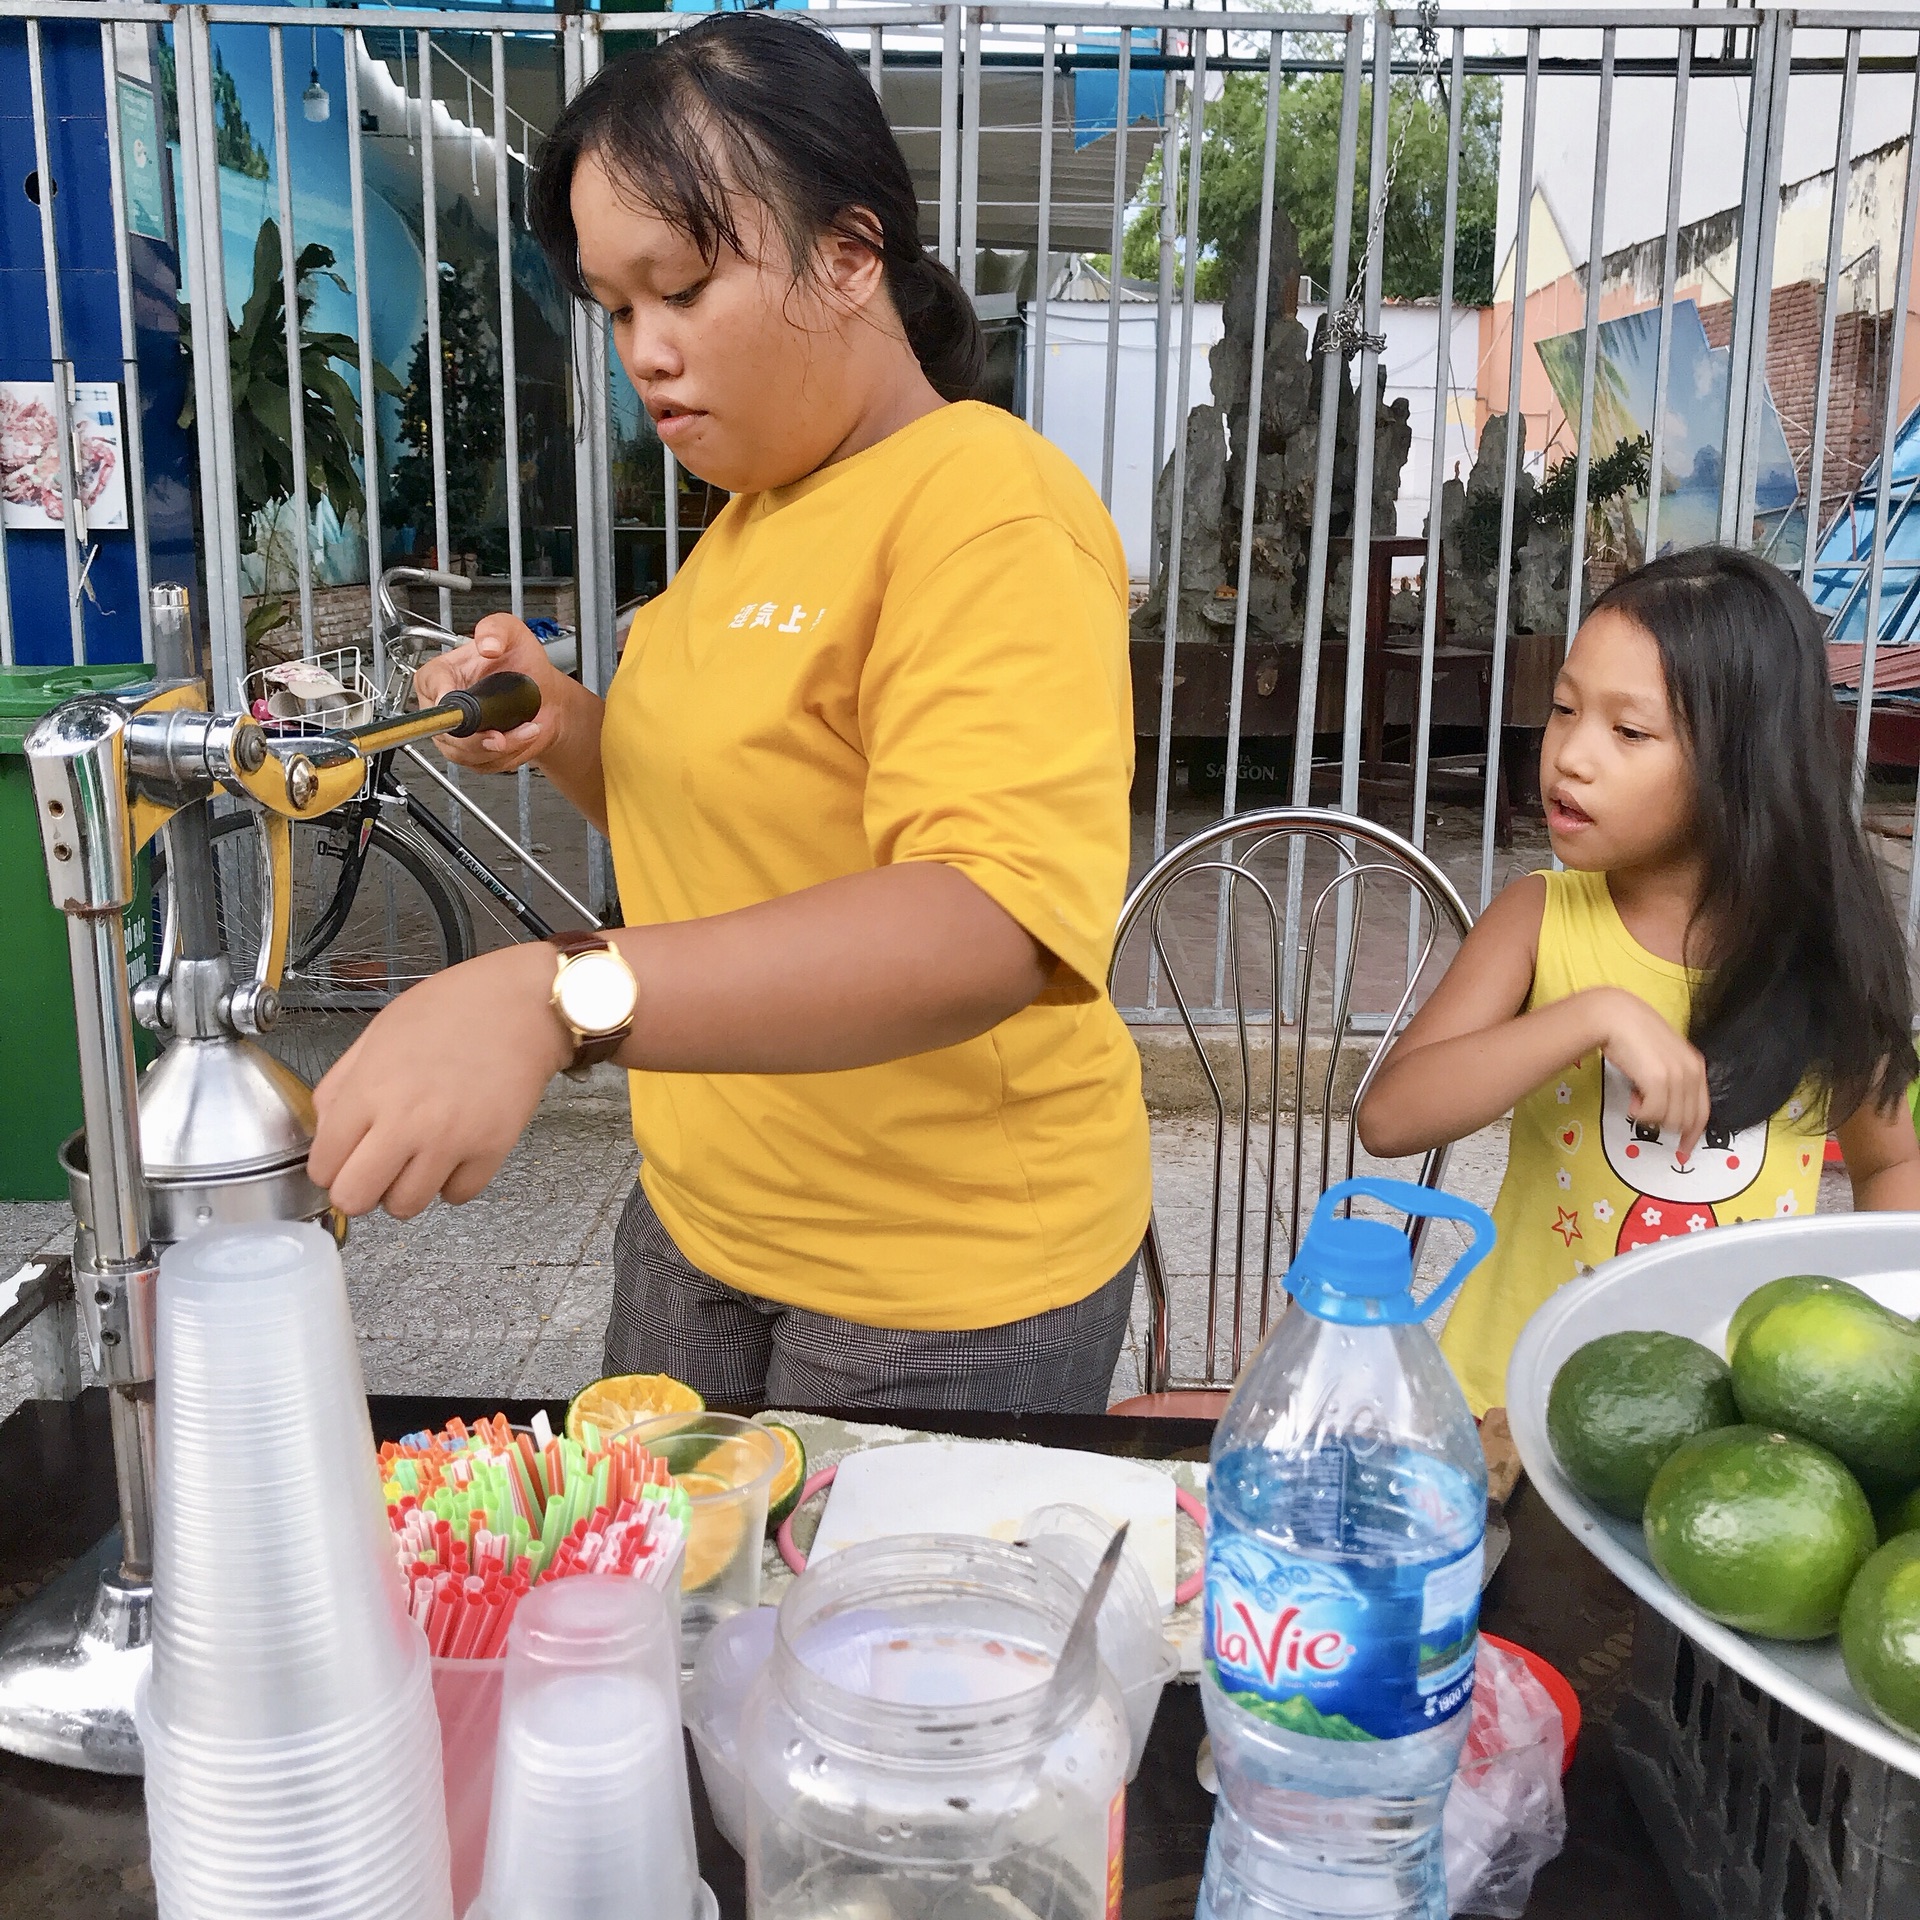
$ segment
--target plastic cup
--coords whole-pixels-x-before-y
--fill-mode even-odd
[[[1163,1688],[1179,1667],[1179,1654],[1165,1638],[1159,1604],[1149,1576],[1131,1548],[1125,1548],[1096,1622],[1100,1654],[1120,1687],[1127,1713],[1130,1739],[1129,1782],[1137,1775]],[[1021,1524],[1019,1535],[1030,1551],[1059,1565],[1084,1590],[1112,1536],[1114,1528],[1090,1509],[1064,1503],[1036,1510]]]
[[[168,1248],[161,1262],[157,1327],[154,1715],[167,1728],[241,1739],[296,1734],[390,1702],[411,1668],[417,1640],[388,1536],[358,1356],[337,1250],[329,1236],[309,1224],[218,1229]]]
[[[684,1721],[693,1739],[714,1821],[722,1836],[744,1855],[746,1844],[746,1782],[738,1751],[740,1717],[748,1692],[771,1657],[776,1634],[778,1610],[769,1606],[742,1612],[719,1624],[707,1635],[682,1698]]]
[[[218,1229],[167,1249],[160,1268],[157,1339],[154,1637],[151,1671],[137,1699],[158,1907],[163,1920],[218,1920],[266,1912],[297,1920],[452,1920],[440,1748],[425,1641],[409,1617],[383,1508],[355,1340],[337,1250],[329,1236],[309,1224]]]
[[[707,1412],[659,1416],[624,1430],[622,1436],[663,1460],[690,1500],[691,1516],[681,1577],[681,1675],[689,1678],[702,1641],[718,1623],[759,1604],[763,1548],[771,1482],[783,1458],[779,1444],[765,1428],[738,1416]]]
[[[710,1909],[711,1897],[699,1881],[685,1767],[669,1598],[635,1581],[581,1575],[537,1589],[521,1604],[509,1636],[484,1877],[470,1920],[691,1920]]]

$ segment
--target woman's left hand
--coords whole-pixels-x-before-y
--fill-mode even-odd
[[[549,1082],[572,1058],[564,1029],[548,1003],[556,958],[550,945],[535,941],[486,954],[417,984],[385,1007],[314,1091],[318,1123],[309,1161],[311,1175],[344,1213],[356,1217],[382,1205],[395,1217],[412,1218],[438,1196],[455,1205],[485,1188],[518,1141]]]

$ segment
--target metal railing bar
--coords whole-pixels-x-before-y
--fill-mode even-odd
[[[509,115],[504,34],[489,35],[494,133],[494,188],[501,356],[503,427],[503,483],[507,520],[510,609],[515,619],[525,619],[523,526],[520,469],[517,348],[512,255],[513,224],[508,146]],[[516,824],[519,836],[517,851],[523,862],[532,866],[532,769],[522,766],[515,773]]]
[[[1758,202],[1766,168],[1774,36],[1769,29],[1756,35],[1754,73],[1747,92],[1746,144],[1741,189],[1738,248],[1732,301],[1727,390],[1722,442],[1722,474],[1718,508],[1717,538],[1723,542],[1739,542],[1739,499],[1748,430],[1747,401],[1752,353],[1752,330],[1757,309],[1755,292],[1760,250],[1754,224],[1763,217]]]
[[[1539,29],[1536,25],[1528,34],[1528,71],[1524,92],[1515,237],[1512,250],[1513,296],[1510,311],[1510,350],[1502,504],[1496,567],[1496,604],[1490,677],[1481,852],[1480,907],[1483,912],[1493,893],[1492,873],[1504,711],[1505,676],[1511,613],[1511,572],[1515,527],[1515,493],[1524,417],[1521,405],[1528,291],[1527,275],[1537,122]]]
[[[1810,595],[1820,545],[1822,481],[1829,421],[1832,363],[1836,339],[1838,282],[1844,261],[1843,252],[1861,39],[1857,28],[1847,34],[1845,67],[1837,122],[1833,193],[1831,198],[1816,377],[1814,416],[1810,446],[1805,541],[1801,572],[1801,588]]]
[[[1767,401],[1767,356],[1779,207],[1791,74],[1789,58],[1793,24],[1791,15],[1775,15],[1767,97],[1767,135],[1756,219],[1752,317],[1743,415],[1742,456],[1737,477],[1737,539],[1742,546],[1753,543],[1764,412]]]
[[[1165,189],[1174,176],[1178,155],[1178,80],[1171,75],[1162,75],[1160,179],[1157,201],[1159,249],[1156,279],[1153,456],[1150,472],[1155,493],[1166,461],[1168,381],[1172,341],[1171,320],[1176,230],[1176,196]],[[1158,542],[1150,530],[1149,589],[1158,584],[1162,562]]]
[[[1462,131],[1464,30],[1454,29],[1448,94],[1448,123],[1441,282],[1438,296],[1433,440],[1431,457],[1421,654],[1413,751],[1411,842],[1423,849],[1432,741],[1433,679],[1438,639],[1438,612],[1444,565],[1440,506],[1443,497],[1451,388],[1451,344]],[[1418,892],[1410,894],[1407,959],[1409,987],[1417,984],[1419,968],[1414,959],[1420,924]]]
[[[1171,782],[1172,713],[1179,620],[1185,485],[1192,372],[1192,351],[1198,259],[1198,231],[1204,124],[1206,46],[1203,37],[1196,47],[1196,77],[1189,94],[1188,111],[1186,205],[1180,360],[1175,382],[1176,400],[1160,704],[1153,853],[1156,860],[1165,852],[1168,802]],[[1108,418],[1112,417],[1110,374]]]
[[[346,28],[341,35],[344,68],[354,285],[360,393],[364,518],[368,551],[370,623],[375,685],[384,688],[388,678],[379,584],[383,568],[380,498],[382,473],[379,452],[378,393],[375,373],[370,285],[366,254],[366,190],[361,121],[359,61],[363,43],[356,29]]]
[[[1886,394],[1875,499],[1874,536],[1867,581],[1867,605],[1851,781],[1853,808],[1857,818],[1863,806],[1886,554],[1894,450],[1902,415],[1901,392],[1906,326],[1897,323],[1889,329]],[[1920,166],[1908,165],[1891,313],[1903,319],[1908,311],[1912,285],[1916,219],[1920,206]],[[1909,155],[1920,155],[1920,74],[1917,70],[1911,106]],[[1910,937],[1920,896],[1920,860],[1917,856],[1909,875],[1908,920]]]
[[[152,661],[151,600],[151,558],[147,515],[141,397],[126,204],[118,88],[119,82],[115,28],[103,22],[101,32],[111,215],[113,221],[117,304],[124,403],[122,427],[130,524],[133,536],[142,661]],[[0,560],[0,599],[6,594],[4,562]]]
[[[952,271],[955,267],[958,236],[956,190],[962,9],[949,7],[942,11],[943,41],[940,58],[940,91],[938,249],[940,263]]]
[[[83,598],[84,573],[77,522],[84,509],[74,462],[72,363],[68,354],[54,208],[57,183],[51,166],[50,135],[40,21],[30,17],[26,23],[28,71],[33,129],[41,257],[46,289],[46,315],[57,438],[56,473],[62,496],[62,529],[67,581],[69,631],[74,665],[87,663]]]
[[[1693,35],[1683,31],[1679,36],[1674,76],[1674,93],[1662,262],[1661,288],[1650,437],[1649,482],[1644,558],[1651,559],[1658,556],[1658,527],[1663,486],[1665,424],[1671,373],[1671,346],[1678,263],[1678,239],[1685,152]]]
[[[1346,376],[1342,356],[1330,346],[1330,330],[1323,321],[1319,427],[1314,502],[1291,783],[1292,806],[1303,809],[1310,801],[1340,392]],[[1348,282],[1362,68],[1361,29],[1357,15],[1347,27],[1329,268],[1329,322],[1335,288],[1344,291]],[[1282,1004],[1283,1017],[1293,1019],[1297,1008],[1299,916],[1302,902],[1300,848],[1290,845]]]
[[[445,572],[454,565],[450,542],[445,424],[445,399],[438,239],[437,181],[433,119],[434,106],[431,35],[424,29],[417,34],[420,122],[420,157],[423,203],[422,215],[427,356],[429,377],[429,428],[437,566]],[[452,625],[451,590],[438,589],[440,623],[444,628]]]
[[[1380,350],[1378,346],[1389,172],[1389,119],[1391,84],[1384,55],[1391,42],[1391,33],[1376,16],[1373,32],[1374,71],[1371,104],[1369,204],[1364,232],[1368,235],[1362,289],[1363,341],[1356,365],[1357,403],[1354,500],[1351,527],[1351,571],[1342,732],[1341,811],[1353,815],[1358,809],[1370,590],[1374,455],[1377,423]],[[1330,315],[1344,288],[1330,288],[1328,308]],[[1350,932],[1350,924],[1342,921],[1342,934]]]
[[[1282,45],[1277,35],[1271,40],[1262,156],[1262,183],[1258,221],[1248,399],[1243,460],[1242,491],[1222,811],[1230,819],[1238,809],[1237,776],[1243,716],[1253,537],[1255,519],[1272,257],[1272,236]],[[1223,882],[1217,909],[1214,987],[1216,1001],[1222,992],[1224,963],[1233,915],[1230,886]],[[1276,983],[1278,930],[1276,925]]]
[[[1035,431],[1044,434],[1046,357],[1051,272],[1050,261],[1053,178],[1053,144],[1056,79],[1056,28],[1046,27],[1042,69],[1042,113],[1040,131],[1034,334],[1030,380],[1030,418]]]
[[[300,614],[301,656],[311,659],[315,653],[313,583],[309,544],[310,504],[308,489],[303,348],[298,308],[298,281],[286,102],[283,27],[268,29],[270,78],[274,92],[273,109],[274,164],[277,177],[285,354],[289,396],[290,452],[294,471],[291,501],[295,523],[295,573]]]
[[[1132,31],[1129,27],[1121,32],[1116,98],[1107,339],[1101,451],[1100,494],[1103,504],[1111,509],[1118,384],[1120,314],[1122,302],[1124,232],[1126,213],[1126,164]]]
[[[962,287],[971,296],[976,292],[980,155],[980,61],[982,28],[978,8],[962,9],[965,22],[962,76],[962,127],[959,248],[959,275]]]
[[[239,529],[230,356],[224,349],[228,322],[219,179],[214,152],[211,28],[204,8],[182,8],[188,58],[178,63],[183,151],[192,148],[197,226],[193,229],[192,296],[202,340],[211,338],[219,347],[193,355],[197,419],[205,424],[201,440],[204,559],[216,705],[240,706],[246,669],[244,623],[240,602]]]
[[[1590,477],[1604,247],[1604,228],[1610,152],[1615,29],[1605,31],[1596,124],[1596,146],[1587,260],[1582,352],[1580,415],[1577,437],[1575,495],[1571,533],[1566,641],[1569,648],[1582,616]]]

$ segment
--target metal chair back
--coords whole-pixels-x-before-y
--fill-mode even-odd
[[[1456,888],[1432,858],[1400,836],[1371,822],[1330,810],[1287,807],[1244,813],[1219,822],[1167,853],[1136,885],[1122,909],[1108,981],[1117,1001],[1133,1008],[1151,1074],[1174,1063],[1153,1036],[1174,1035],[1174,1059],[1197,1060],[1212,1121],[1210,1198],[1205,1207],[1206,1324],[1197,1366],[1175,1367],[1166,1194],[1158,1191],[1142,1255],[1150,1307],[1144,1386],[1150,1394],[1230,1383],[1271,1322],[1274,1295],[1320,1192],[1357,1169],[1354,1116],[1412,1002],[1443,935],[1463,940],[1473,919]],[[1445,1170],[1446,1148],[1425,1155],[1416,1178],[1437,1188]],[[1408,1226],[1417,1263],[1425,1221]],[[1387,1003],[1356,1009],[1358,997]]]

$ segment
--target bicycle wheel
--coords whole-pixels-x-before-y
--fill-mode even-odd
[[[406,987],[472,956],[475,942],[468,905],[437,852],[405,828],[375,820],[351,904],[336,935],[317,953],[307,952],[314,930],[340,891],[359,826],[353,818],[334,817],[292,824],[292,895],[288,959],[280,988],[281,1018],[262,1043],[303,1077],[313,1081],[344,1052],[377,1011]],[[251,973],[258,952],[265,887],[260,835],[249,813],[240,812],[215,820],[211,833],[218,924],[237,979]],[[156,913],[164,913],[165,871],[161,862],[155,874]]]

